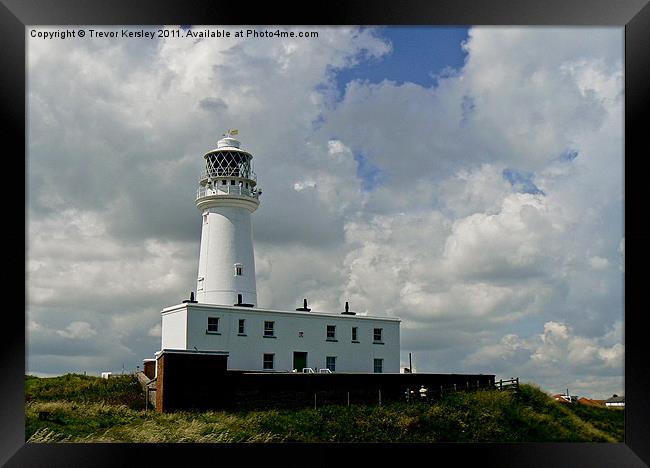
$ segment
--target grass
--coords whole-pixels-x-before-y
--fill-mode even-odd
[[[491,391],[453,393],[434,403],[392,403],[381,405],[324,406],[318,409],[245,411],[235,412],[218,411],[199,413],[184,412],[164,414],[144,410],[144,398],[137,381],[132,375],[106,380],[76,374],[53,378],[27,377],[26,436],[29,442],[357,442],[536,442],[544,441],[623,442],[624,411],[576,404],[566,405],[556,402],[534,385],[521,385],[519,394]]]
[[[59,377],[49,378],[41,378],[33,376],[26,376],[26,401],[57,401],[62,400],[80,402],[99,402],[103,401],[125,405],[133,409],[144,409],[145,404],[140,384],[133,375],[117,376],[107,379],[102,379],[97,377],[75,374],[67,374]]]

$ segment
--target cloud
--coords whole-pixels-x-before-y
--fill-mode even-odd
[[[468,55],[463,67],[442,74],[431,87],[410,83],[350,81],[341,95],[336,85],[336,72],[367,60],[383,60],[394,47],[373,28],[316,28],[318,40],[157,40],[138,43],[131,41],[28,41],[28,370],[36,372],[119,369],[124,361],[132,368],[159,348],[160,310],[187,297],[196,280],[200,219],[193,200],[203,157],[226,128],[239,128],[243,147],[250,151],[263,195],[252,219],[260,306],[292,310],[306,297],[315,310],[338,312],[346,300],[357,313],[401,317],[402,361],[412,350],[418,371],[519,373],[552,388],[566,383],[594,394],[622,386],[623,323],[623,205],[622,30],[609,28],[471,28],[463,47]]]
[[[65,330],[57,330],[56,333],[60,336],[70,339],[88,339],[96,335],[98,333],[96,331],[89,323],[81,321],[77,321],[71,323],[67,326]]]
[[[154,337],[158,338],[161,337],[161,330],[162,328],[160,323],[158,323],[152,327],[148,332],[148,335]]]
[[[205,110],[217,113],[220,111],[225,111],[228,107],[226,103],[223,99],[214,97],[207,97],[199,101],[199,107]]]
[[[605,258],[594,256],[589,259],[589,263],[593,269],[598,270],[602,270],[608,267],[609,265],[609,261]]]
[[[555,376],[561,373],[566,375],[564,385],[579,386],[578,382],[589,379],[594,375],[603,375],[610,384],[623,364],[624,358],[624,346],[622,342],[622,322],[617,322],[601,337],[588,337],[576,335],[570,326],[562,322],[549,321],[543,324],[543,332],[526,337],[510,334],[503,336],[499,342],[481,347],[465,359],[466,364],[470,366],[482,365],[490,363],[501,372],[508,373],[514,372],[527,377],[534,368],[539,376],[537,381],[547,388],[561,390],[561,384]],[[588,390],[584,388],[592,397],[606,397],[610,389],[602,382]],[[615,385],[620,391],[621,381]],[[614,344],[609,344],[614,339]]]

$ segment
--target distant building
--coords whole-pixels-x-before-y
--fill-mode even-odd
[[[614,394],[611,398],[608,399],[604,402],[607,407],[625,407],[625,397]]]
[[[232,137],[238,132],[230,131],[217,143],[217,147],[204,155],[205,167],[200,177],[195,203],[202,215],[202,228],[196,288],[197,296],[162,310],[161,350],[221,351],[228,354],[228,370],[301,372],[309,368],[328,369],[333,372],[381,373],[400,373],[400,322],[399,318],[363,316],[350,311],[347,303],[344,311],[338,313],[312,312],[305,299],[302,307],[289,311],[258,308],[252,235],[251,215],[259,206],[260,192],[251,161],[254,156],[240,148],[240,142]],[[295,229],[301,229],[300,222],[296,220]]]
[[[578,396],[572,395],[574,396],[570,396],[567,391],[567,393],[565,394],[557,394],[552,396],[552,398],[559,402],[564,403],[574,403],[578,401]]]

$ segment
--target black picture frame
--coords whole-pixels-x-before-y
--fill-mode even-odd
[[[384,1],[317,4],[299,3],[241,5],[232,2],[153,0],[128,1],[40,0],[0,0],[0,38],[2,69],[0,93],[4,126],[5,167],[26,152],[25,27],[31,25],[199,24],[354,25],[520,25],[617,26],[625,28],[625,236],[626,240],[625,289],[625,444],[564,443],[514,444],[316,444],[211,445],[204,444],[25,444],[24,419],[25,317],[15,311],[14,302],[7,300],[3,316],[0,389],[0,463],[9,466],[119,466],[168,464],[173,459],[211,463],[262,460],[292,464],[332,464],[343,460],[341,452],[362,451],[363,455],[346,458],[354,463],[372,463],[395,454],[395,462],[488,466],[617,467],[634,467],[650,465],[650,386],[646,330],[643,324],[644,309],[639,307],[646,284],[644,274],[650,257],[646,244],[650,237],[650,229],[646,225],[647,213],[644,176],[650,165],[643,139],[650,109],[650,7],[647,0],[556,0],[541,2],[537,0],[452,0],[393,2]],[[19,234],[5,229],[7,245],[19,244]],[[18,210],[14,188],[5,206]],[[11,262],[5,261],[6,277],[16,277]],[[6,177],[17,181],[19,169],[6,170]]]

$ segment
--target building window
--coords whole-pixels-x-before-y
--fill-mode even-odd
[[[238,324],[238,334],[242,335],[245,334],[245,319],[239,319]]]
[[[336,338],[336,327],[333,325],[327,325],[327,329],[326,334],[327,340],[335,340]]]
[[[352,327],[352,341],[358,341],[358,337],[357,333],[358,331],[358,327]]]
[[[202,291],[203,289],[204,279],[205,278],[201,277],[199,279],[198,277],[197,291]]]
[[[208,222],[208,214],[203,214],[203,224],[207,224]]]
[[[264,336],[267,337],[274,337],[274,322],[272,321],[265,321],[264,324]]]
[[[243,265],[238,263],[234,265],[235,271],[235,276],[242,276],[243,274]]]
[[[222,185],[227,185],[227,180],[223,179],[222,181]]]
[[[382,329],[380,328],[375,328],[373,334],[373,342],[377,343],[381,343],[382,341]]]
[[[335,372],[336,368],[336,357],[334,356],[327,356],[326,359],[326,368],[333,372]]]
[[[234,186],[235,184],[235,180],[231,180],[230,182],[231,183],[229,184]]]
[[[374,373],[382,373],[383,371],[383,359],[374,359]]]
[[[263,369],[266,370],[273,370],[274,368],[274,354],[264,354],[263,357]]]
[[[219,331],[218,328],[219,318],[217,317],[208,317],[207,330],[207,331],[212,333],[216,333]]]

